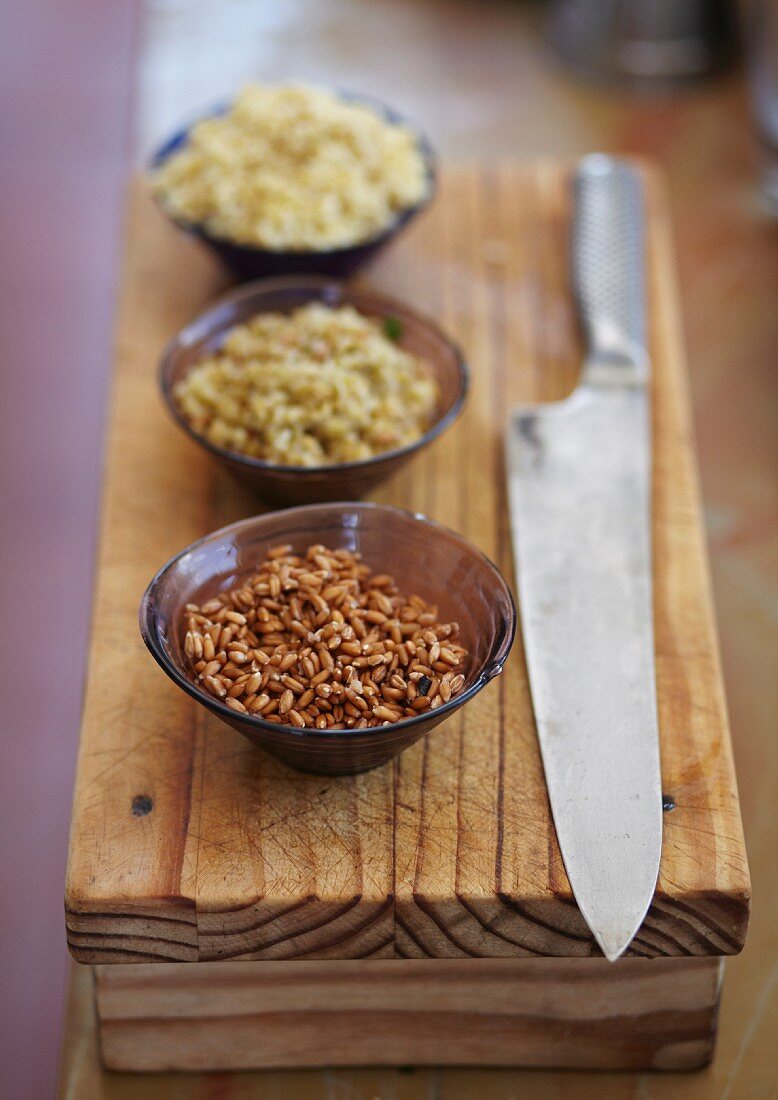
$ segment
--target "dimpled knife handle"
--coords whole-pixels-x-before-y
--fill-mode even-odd
[[[642,184],[635,170],[624,161],[602,154],[592,154],[579,162],[574,179],[574,214],[572,236],[572,261],[573,285],[581,321],[587,340],[587,362],[591,372],[601,369],[611,373],[618,365],[642,368],[647,363],[645,325],[644,197]]]

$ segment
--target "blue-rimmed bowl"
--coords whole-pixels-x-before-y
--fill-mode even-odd
[[[151,580],[140,605],[140,630],[150,653],[173,682],[202,706],[264,750],[300,770],[322,774],[352,774],[386,763],[465,705],[501,672],[516,633],[516,611],[510,590],[495,565],[463,537],[425,517],[386,505],[347,502],[292,508],[240,521],[202,538],[173,557]],[[438,605],[441,621],[458,621],[460,628],[458,640],[467,650],[464,690],[437,709],[388,725],[365,729],[301,728],[270,723],[258,716],[238,714],[194,682],[184,656],[182,618],[185,606],[230,588],[254,571],[272,546],[289,543],[297,554],[316,543],[360,553],[375,573],[392,573],[403,590]]]
[[[403,125],[416,135],[418,146],[425,162],[428,186],[424,196],[418,203],[399,212],[385,228],[372,237],[352,245],[325,250],[273,250],[236,242],[209,232],[203,225],[175,216],[157,195],[158,204],[167,217],[183,230],[203,242],[242,280],[266,276],[302,273],[322,274],[343,279],[368,261],[429,204],[434,195],[436,184],[436,157],[427,139],[412,123],[389,107],[367,96],[334,89],[334,94],[346,101],[358,103],[371,108],[385,121],[395,125]],[[190,131],[198,122],[227,113],[231,105],[223,103],[206,112],[168,139],[152,157],[149,167],[152,172],[186,144]]]

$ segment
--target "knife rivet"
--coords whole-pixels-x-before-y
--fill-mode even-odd
[[[673,810],[676,808],[676,804],[672,797],[663,793],[662,798],[662,808],[664,812],[668,812]]]

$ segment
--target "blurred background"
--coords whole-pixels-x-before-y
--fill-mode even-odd
[[[413,118],[430,135],[443,160],[575,156],[595,149],[650,156],[666,171],[673,213],[699,461],[744,820],[754,883],[754,917],[745,953],[728,962],[717,1058],[712,1071],[690,1079],[617,1078],[597,1091],[620,1096],[771,1096],[776,1027],[777,907],[773,853],[776,803],[778,463],[775,385],[778,340],[778,5],[611,0],[220,0],[110,0],[30,0],[5,6],[0,51],[1,124],[0,305],[4,359],[0,380],[3,712],[0,777],[0,922],[3,1096],[19,1100],[55,1095],[68,975],[62,912],[62,893],[88,622],[125,186],[163,136],[249,79],[318,81],[374,94]],[[551,1074],[428,1070],[244,1075],[240,1084],[189,1082],[182,1096],[436,1097],[553,1095]],[[104,1096],[145,1095],[151,1084],[113,1082]],[[69,1031],[68,1062],[89,1057],[85,1035]]]

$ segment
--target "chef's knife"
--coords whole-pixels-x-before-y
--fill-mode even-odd
[[[577,903],[604,954],[613,961],[625,951],[643,922],[657,882],[662,836],[661,788],[654,660],[651,567],[650,425],[645,324],[643,191],[639,177],[625,161],[594,154],[581,160],[574,177],[573,286],[587,347],[580,384],[570,397],[558,402],[513,410],[507,440],[507,472],[523,634],[534,709],[553,817],[564,863]]]

